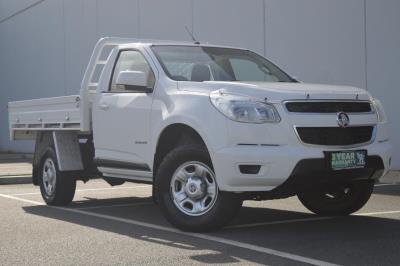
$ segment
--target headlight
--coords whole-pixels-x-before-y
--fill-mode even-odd
[[[380,101],[380,100],[374,98],[373,100],[372,98],[372,102],[376,111],[377,116],[378,120],[379,123],[383,123],[387,122],[387,117],[382,104]]]
[[[230,119],[238,122],[251,123],[257,123],[278,122],[280,121],[280,117],[277,111],[273,105],[252,99],[248,97],[244,96],[229,94],[222,93],[219,91],[214,91],[210,93],[210,98],[212,103],[216,108],[220,112]]]

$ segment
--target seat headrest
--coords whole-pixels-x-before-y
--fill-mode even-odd
[[[210,70],[208,66],[209,65],[201,64],[195,64],[192,69],[191,77],[191,81],[201,82],[205,81],[209,81],[211,76]]]

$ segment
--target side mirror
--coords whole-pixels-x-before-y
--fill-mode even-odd
[[[293,76],[291,77],[293,81],[298,83],[302,83],[298,78],[297,76]]]
[[[121,71],[118,75],[117,77],[116,84],[118,87],[122,87],[126,90],[136,92],[151,93],[153,89],[153,88],[147,86],[147,76],[144,72],[140,71]]]

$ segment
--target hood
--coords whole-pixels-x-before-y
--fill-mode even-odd
[[[244,95],[256,98],[268,98],[269,101],[295,100],[308,99],[320,99],[359,100],[369,100],[370,96],[366,90],[354,87],[347,86],[325,85],[321,84],[270,82],[224,82],[218,81],[192,82],[178,81],[178,88],[181,90],[185,90],[199,92],[204,92],[208,93],[215,90],[222,90],[226,93],[228,93]]]

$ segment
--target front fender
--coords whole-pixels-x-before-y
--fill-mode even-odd
[[[153,103],[153,108],[151,128],[152,137],[151,138],[151,147],[154,156],[156,150],[157,144],[161,134],[166,127],[175,124],[184,124],[194,129],[200,136],[203,140],[210,154],[212,161],[214,152],[215,151],[227,145],[227,119],[213,107],[209,99],[208,95],[203,94],[183,93],[177,93],[170,96],[174,100],[164,101],[155,100]]]

